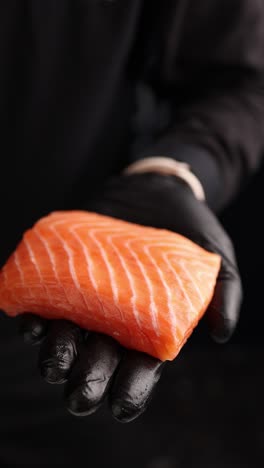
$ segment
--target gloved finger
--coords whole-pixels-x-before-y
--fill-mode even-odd
[[[61,384],[65,382],[72,366],[77,356],[77,349],[83,339],[83,334],[81,329],[74,324],[65,320],[57,320],[51,322],[47,335],[41,346],[39,354],[39,366],[42,377],[49,383],[54,384]]]
[[[38,316],[31,314],[24,314],[19,317],[19,332],[22,336],[25,342],[29,344],[35,345],[42,342],[47,332],[48,326],[48,321]]]
[[[239,317],[240,309],[243,295],[241,281],[237,269],[223,260],[216,286],[214,295],[206,314],[206,317],[209,328],[210,334],[215,341],[220,343],[224,343],[228,341],[232,335],[236,327]]]
[[[151,397],[161,375],[162,370],[165,363],[145,354],[134,351],[129,351],[122,362],[114,381],[110,395],[110,405],[114,417],[121,422],[129,422],[133,420],[143,413],[151,399]]]
[[[67,383],[65,387],[65,397],[68,410],[73,414],[77,416],[85,416],[91,414],[97,410],[102,403],[107,392],[114,373],[120,361],[122,353],[120,345],[114,340],[108,336],[97,334],[93,334],[88,337],[87,341],[81,346],[79,355],[70,375]]]

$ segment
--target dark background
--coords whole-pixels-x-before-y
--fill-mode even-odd
[[[262,294],[263,288],[263,274],[262,270],[264,257],[264,251],[262,243],[264,236],[264,231],[262,213],[262,205],[264,194],[264,167],[263,164],[256,176],[252,178],[246,189],[243,190],[239,197],[226,209],[221,218],[225,227],[233,239],[244,286],[244,301],[242,309],[240,322],[236,333],[233,339],[233,343],[250,344],[262,344],[263,328],[263,324],[264,320]]]

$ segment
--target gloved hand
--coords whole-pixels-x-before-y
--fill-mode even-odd
[[[65,321],[46,321],[35,316],[24,315],[21,329],[25,340],[34,344],[41,342],[39,357],[39,366],[42,375],[47,382],[57,384],[65,383],[65,394],[66,404],[70,412],[76,415],[87,415],[93,413],[101,404],[104,398],[108,395],[111,410],[115,418],[124,422],[133,420],[143,412],[149,402],[154,389],[160,377],[164,365],[160,361],[142,353],[125,350],[110,337],[83,331],[73,324]],[[229,339],[237,323],[242,294],[239,274],[231,241],[215,216],[205,203],[197,200],[188,186],[177,177],[149,174],[122,176],[111,181],[100,194],[85,207],[90,210],[140,224],[169,229],[185,236],[210,251],[220,254],[222,258],[222,264],[213,299],[206,314],[211,335],[217,342],[224,342]]]

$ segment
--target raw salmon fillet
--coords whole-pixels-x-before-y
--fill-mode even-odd
[[[141,226],[91,212],[77,211],[55,212],[37,222],[32,229],[26,231],[21,242],[0,272],[0,308],[12,317],[29,311],[49,319],[68,319],[86,329],[110,335],[126,347],[145,352],[162,360],[170,360],[174,359],[206,310],[211,300],[220,266],[220,256],[208,252],[184,237],[170,231]]]

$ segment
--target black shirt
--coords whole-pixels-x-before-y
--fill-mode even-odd
[[[0,136],[1,178],[0,191],[2,216],[0,258],[2,263],[14,247],[22,232],[43,214],[56,209],[78,208],[94,189],[108,177],[117,173],[133,159],[148,156],[162,155],[189,162],[204,185],[208,201],[214,209],[219,209],[229,202],[260,163],[264,149],[264,4],[261,0],[169,0],[161,2],[134,0],[3,0],[0,4]],[[16,341],[13,322],[1,319],[1,358],[0,421],[3,458],[15,461],[16,455],[26,463],[38,466],[35,453],[44,461],[54,453],[65,463],[73,459],[77,423],[65,415],[56,391],[42,384],[33,371],[32,352]],[[57,437],[53,446],[38,439],[36,431],[41,425],[47,437]],[[80,441],[88,429],[90,422],[78,427]],[[149,90],[151,101],[141,98],[145,85]],[[150,113],[145,115],[145,106],[150,106]],[[65,437],[72,442],[64,444]]]
[[[74,2],[67,0],[8,0],[0,3],[0,112],[1,196],[5,230],[10,249],[22,230],[44,213],[57,208],[75,207],[106,177],[120,170],[133,158],[152,155],[163,155],[189,161],[205,186],[208,200],[220,207],[238,192],[241,184],[258,165],[263,154],[264,98],[264,4],[258,0],[205,0],[198,2],[184,0],[148,3],[141,0],[78,0]],[[157,118],[148,129],[149,118],[137,121],[134,115],[141,115],[137,105],[138,88],[146,83],[154,93]],[[145,144],[132,154],[133,144],[140,135]],[[168,111],[162,125],[158,120],[165,103]],[[9,247],[2,245],[1,258]]]

